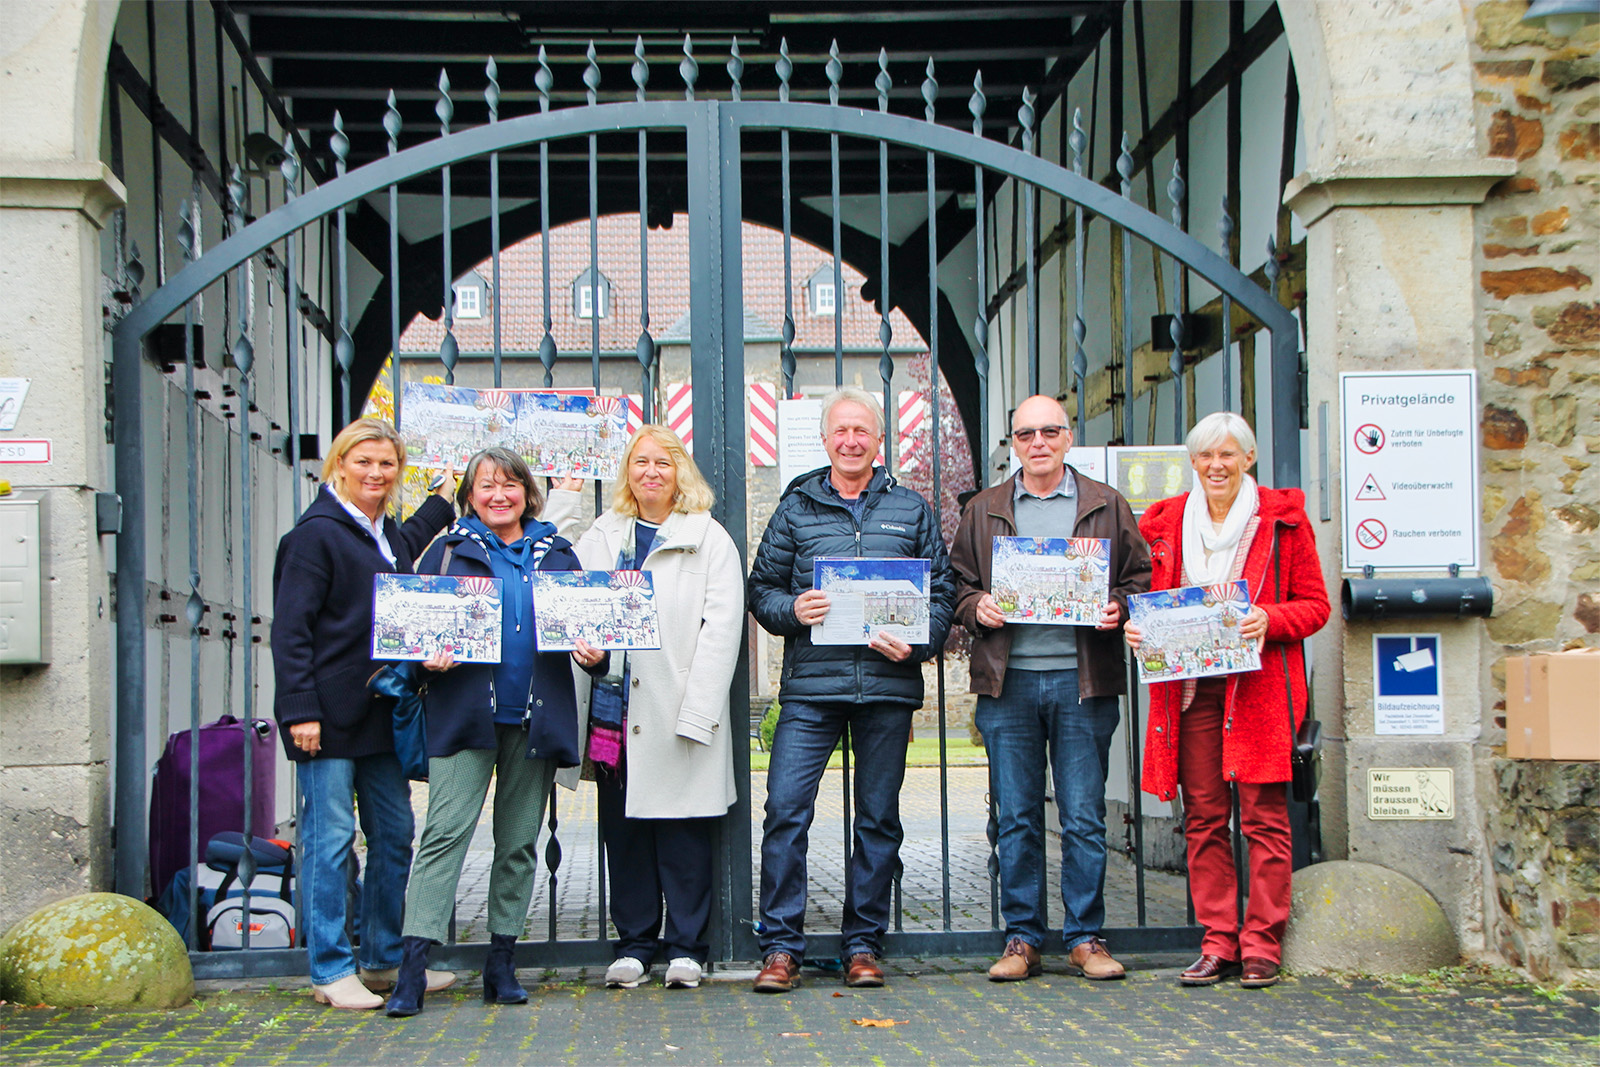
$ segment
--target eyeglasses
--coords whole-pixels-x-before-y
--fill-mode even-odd
[[[1025,445],[1031,442],[1036,434],[1041,435],[1046,441],[1055,441],[1068,428],[1061,425],[1050,425],[1045,427],[1018,429],[1013,430],[1013,437],[1016,442]]]

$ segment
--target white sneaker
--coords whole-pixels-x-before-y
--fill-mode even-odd
[[[668,988],[697,988],[703,975],[702,965],[695,959],[688,957],[679,957],[671,960],[665,975],[665,983]]]
[[[605,977],[606,985],[611,988],[633,989],[640,984],[646,973],[646,967],[638,960],[631,957],[619,957],[608,967]]]

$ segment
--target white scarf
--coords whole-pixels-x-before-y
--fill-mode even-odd
[[[1258,493],[1256,480],[1246,474],[1220,530],[1214,530],[1206,497],[1198,478],[1185,503],[1182,536],[1184,572],[1189,583],[1195,585],[1211,585],[1226,581],[1232,572],[1234,556],[1245,528],[1258,506]]]

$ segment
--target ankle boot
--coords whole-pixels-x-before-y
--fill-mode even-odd
[[[491,934],[491,942],[482,974],[483,984],[483,999],[485,1003],[508,1004],[525,1004],[529,996],[515,978],[514,948],[516,941],[515,935]]]
[[[387,1003],[386,1014],[392,1017],[407,1017],[419,1013],[422,1009],[427,980],[426,964],[432,941],[426,938],[407,936],[402,939],[403,955],[394,986]]]

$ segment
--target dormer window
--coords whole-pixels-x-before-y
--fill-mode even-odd
[[[582,319],[605,318],[609,316],[610,302],[610,281],[602,274],[598,275],[598,284],[594,284],[594,272],[586,268],[573,283],[573,313],[575,318]]]
[[[812,315],[823,316],[830,316],[835,314],[838,303],[832,266],[828,265],[821,268],[812,275],[806,284],[809,310]]]
[[[454,318],[459,319],[477,319],[483,317],[486,312],[488,301],[487,297],[488,285],[481,277],[474,272],[461,280],[454,286],[455,298]]]

